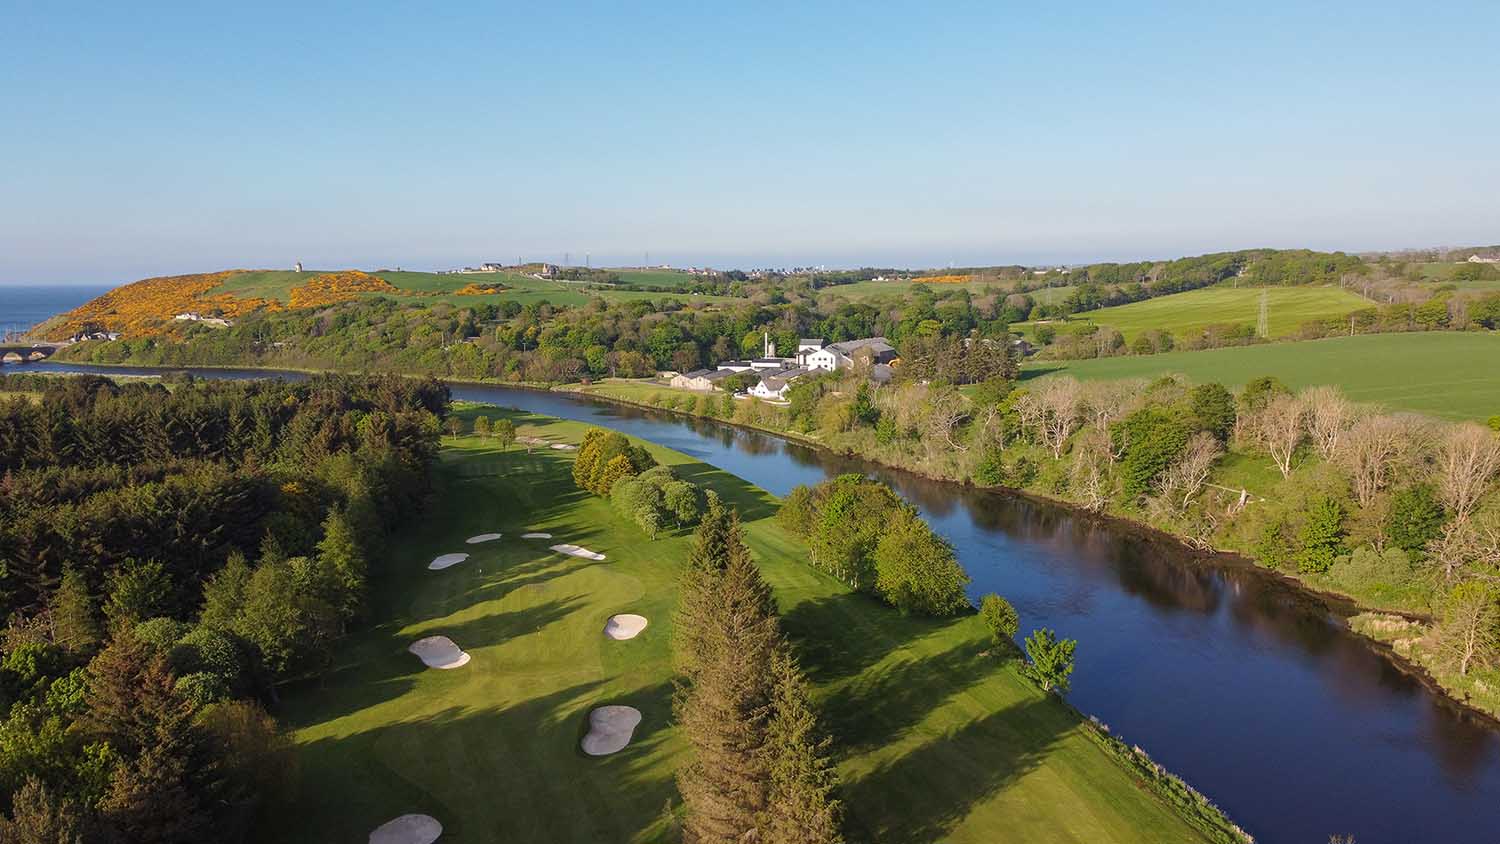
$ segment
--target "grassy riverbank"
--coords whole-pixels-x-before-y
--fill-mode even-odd
[[[447,439],[433,509],[393,546],[374,601],[374,627],[354,640],[321,685],[288,693],[283,715],[297,730],[303,789],[294,804],[275,808],[269,841],[358,840],[378,824],[406,811],[433,814],[457,840],[659,841],[661,807],[674,797],[672,774],[685,748],[670,722],[670,620],[677,574],[692,538],[684,533],[651,542],[599,500],[572,487],[569,452],[497,448],[474,438]],[[1070,707],[1044,696],[1018,674],[1012,655],[988,655],[986,635],[976,616],[940,621],[906,618],[848,590],[805,564],[803,548],[774,523],[775,498],[727,473],[648,443],[657,459],[735,503],[803,661],[815,683],[837,741],[853,840],[1127,842],[1228,840],[1232,833],[1177,808],[1173,782],[1154,782],[1149,764],[1104,739]],[[602,703],[629,703],[645,715],[630,747],[616,756],[589,759],[576,749],[588,710]],[[472,655],[471,664],[453,671],[426,671],[404,648],[417,637],[447,634]],[[525,436],[577,442],[585,425],[490,408],[475,412],[514,418]],[[643,614],[651,624],[638,639],[616,643],[600,634],[606,617],[619,611]],[[540,530],[607,555],[602,563],[561,556],[519,535]],[[473,556],[444,572],[426,570],[434,555],[458,551]],[[498,542],[469,546],[464,538],[491,530],[505,534]]]

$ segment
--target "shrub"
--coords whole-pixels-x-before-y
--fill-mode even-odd
[[[998,486],[1004,484],[1006,479],[1006,473],[1002,458],[1002,453],[998,450],[992,450],[986,453],[975,468],[973,476],[975,484],[982,486]]]
[[[159,653],[164,653],[170,650],[192,627],[187,623],[167,617],[157,617],[136,624],[133,630],[135,637]]]
[[[1011,604],[1001,596],[991,593],[984,596],[981,601],[979,614],[981,618],[990,632],[992,640],[997,645],[1003,642],[1012,641],[1019,629],[1019,620],[1017,612]]]
[[[1343,539],[1345,534],[1343,528],[1344,510],[1339,501],[1325,497],[1315,500],[1308,508],[1307,519],[1298,535],[1299,543],[1296,559],[1299,570],[1305,573],[1319,573],[1329,571],[1337,557],[1345,551]]]
[[[1385,535],[1392,545],[1414,555],[1420,555],[1428,543],[1440,534],[1445,518],[1445,513],[1432,486],[1427,484],[1418,484],[1398,491],[1392,496],[1384,527]]]

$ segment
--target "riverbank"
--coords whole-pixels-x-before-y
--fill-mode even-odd
[[[356,637],[323,687],[285,695],[309,791],[272,813],[280,819],[265,840],[354,839],[400,812],[423,811],[466,840],[657,841],[669,834],[673,771],[686,748],[670,719],[670,634],[677,575],[693,540],[685,530],[651,541],[614,513],[607,500],[578,492],[571,480],[571,451],[506,448],[473,436],[445,439],[432,514],[398,539],[374,601],[375,625]],[[1020,676],[1015,652],[994,653],[978,616],[939,620],[909,618],[855,593],[805,563],[805,550],[774,519],[779,500],[734,475],[657,444],[642,442],[660,462],[736,506],[800,659],[815,684],[836,749],[852,840],[988,842],[999,836],[1039,842],[1226,842],[1246,840],[1221,812],[1151,760]],[[616,703],[635,706],[644,717],[626,750],[594,759],[576,751],[582,724],[593,707]],[[463,405],[458,414],[511,417],[522,436],[577,443],[588,425],[498,407]],[[455,671],[423,671],[403,649],[411,640],[448,634],[472,659]],[[558,555],[518,537],[533,530],[604,553],[603,563]],[[605,619],[626,611],[650,620],[642,634],[624,643],[600,635]],[[470,559],[439,573],[425,568],[432,555],[459,549]],[[503,534],[498,541],[466,546],[463,538],[490,531]]]
[[[1430,662],[1431,650],[1401,651],[1374,634],[1348,622],[1361,614],[1380,613],[1427,625],[1431,618],[1402,607],[1369,604],[1326,583],[1315,583],[1294,573],[1262,566],[1241,551],[1205,550],[1189,538],[1114,509],[1101,513],[1085,509],[1080,503],[1032,488],[978,487],[966,480],[890,459],[885,455],[837,448],[818,438],[767,423],[766,415],[777,419],[784,409],[748,400],[735,400],[734,415],[727,418],[699,410],[705,398],[715,407],[722,407],[722,396],[681,390],[653,382],[613,379],[587,384],[554,385],[483,380],[446,379],[452,384],[574,395],[622,406],[667,413],[774,436],[803,446],[916,475],[934,481],[999,492],[1068,508],[1078,514],[1109,521],[1130,530],[1170,539],[1198,555],[1222,564],[1241,565],[1263,576],[1285,582],[1334,610],[1352,632],[1397,670],[1413,679],[1462,712],[1482,719],[1493,728],[1500,729],[1500,695],[1490,694],[1487,685],[1436,669]],[[227,372],[296,372],[307,375],[318,374],[318,370],[293,370],[250,367],[162,367],[164,371],[199,369]],[[128,365],[79,364],[117,369],[151,369]],[[651,397],[671,400],[652,404]]]
[[[1423,627],[1423,634],[1431,631],[1432,615],[1404,607],[1385,604],[1369,604],[1325,581],[1301,577],[1296,573],[1267,567],[1240,550],[1206,549],[1189,537],[1166,530],[1116,508],[1101,512],[1090,510],[1079,502],[1030,488],[976,485],[969,480],[888,459],[884,454],[842,451],[815,437],[757,422],[752,414],[742,414],[737,401],[735,417],[728,419],[698,410],[696,399],[705,395],[656,383],[607,381],[598,383],[558,385],[549,389],[656,412],[666,412],[760,432],[939,482],[952,483],[1037,500],[1070,509],[1093,518],[1105,519],[1128,529],[1170,539],[1197,555],[1247,568],[1289,584],[1325,604],[1343,618],[1347,628],[1365,640],[1392,665],[1467,714],[1480,718],[1500,731],[1500,692],[1481,681],[1442,670],[1435,662],[1433,649],[1420,647],[1394,647],[1391,640],[1380,635],[1381,625],[1352,623],[1357,618],[1377,616]],[[671,396],[672,403],[651,403],[650,396]],[[1403,639],[1418,639],[1409,628]],[[763,404],[773,415],[781,409]],[[621,386],[637,395],[621,394]]]

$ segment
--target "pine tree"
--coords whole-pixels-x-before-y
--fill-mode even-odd
[[[739,531],[735,515],[723,505],[717,494],[710,490],[707,494],[707,509],[696,532],[688,563],[681,576],[678,605],[674,620],[673,650],[675,666],[679,672],[690,677],[702,659],[703,635],[709,628],[712,617],[717,611],[716,593],[724,567],[727,563],[730,538]]]
[[[757,835],[768,803],[770,778],[765,747],[767,722],[771,712],[771,658],[780,641],[772,596],[738,530],[737,520],[731,519],[726,559],[716,587],[711,587],[713,610],[695,636],[700,658],[689,685],[679,691],[676,703],[678,721],[694,750],[694,759],[678,771],[678,785],[686,806],[685,839],[700,844],[742,842]]]
[[[116,768],[108,791],[98,805],[102,820],[113,840],[133,842],[159,842],[163,844],[187,844],[204,841],[212,820],[203,802],[195,792],[186,761],[169,747],[159,745],[146,748],[139,756]]]
[[[774,651],[771,663],[772,690],[771,715],[767,730],[766,750],[770,769],[770,795],[761,840],[765,844],[838,844],[841,840],[842,804],[832,795],[838,784],[837,773],[829,756],[830,739],[820,732],[805,678],[788,648],[783,645]]]
[[[223,567],[207,581],[203,588],[204,604],[200,616],[200,625],[219,630],[228,630],[232,629],[244,603],[246,590],[253,573],[243,554],[236,551],[230,553]]]
[[[343,511],[335,508],[331,510],[322,524],[323,537],[317,545],[318,559],[321,566],[328,571],[337,585],[337,593],[330,602],[335,606],[344,618],[353,618],[363,604],[367,570],[366,559],[348,519]]]
[[[86,816],[72,800],[55,796],[37,779],[32,776],[12,797],[11,817],[0,816],[0,844],[84,844],[88,830]]]
[[[70,654],[78,655],[90,651],[99,642],[100,633],[92,598],[81,574],[69,566],[64,572],[61,580],[49,603],[49,614],[54,642]]]

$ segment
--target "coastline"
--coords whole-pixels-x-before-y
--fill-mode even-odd
[[[443,383],[525,390],[542,393],[558,393],[621,406],[695,419],[775,437],[841,457],[858,460],[927,480],[1022,498],[1069,510],[1072,515],[1106,522],[1119,529],[1180,545],[1192,552],[1193,557],[1271,578],[1322,604],[1377,655],[1464,715],[1476,718],[1500,732],[1500,712],[1481,708],[1447,687],[1423,664],[1397,651],[1390,642],[1371,635],[1350,622],[1361,614],[1376,614],[1426,624],[1432,619],[1416,613],[1364,605],[1350,595],[1317,587],[1293,575],[1257,564],[1253,559],[1236,551],[1197,548],[1182,536],[1120,513],[1094,512],[1068,500],[1025,489],[1002,486],[979,486],[970,482],[926,472],[851,451],[838,451],[818,438],[675,408],[670,408],[590,390],[582,383],[555,384],[455,378],[439,378]],[[56,361],[60,364],[113,368],[159,370],[163,373],[191,369],[304,374],[359,374],[359,370],[317,369],[283,366],[229,365],[180,365],[144,366],[139,364]],[[430,377],[416,374],[395,373],[410,378]],[[665,385],[651,384],[662,389],[685,392]],[[640,379],[621,379],[640,384]]]

